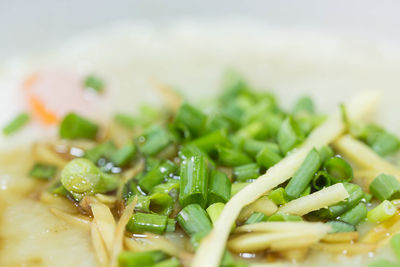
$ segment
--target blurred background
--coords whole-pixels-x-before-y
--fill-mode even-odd
[[[341,0],[331,1],[309,0],[286,0],[282,1],[270,0],[194,0],[190,1],[180,0],[118,0],[114,1],[102,0],[0,0],[0,61],[12,56],[29,54],[38,51],[43,51],[56,45],[76,34],[120,20],[134,19],[140,21],[150,22],[157,25],[164,25],[175,20],[191,18],[203,20],[234,18],[249,18],[261,21],[265,24],[293,28],[319,28],[325,31],[345,33],[359,36],[366,39],[373,38],[386,39],[400,41],[400,1],[392,0]]]

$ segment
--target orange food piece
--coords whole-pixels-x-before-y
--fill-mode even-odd
[[[26,102],[27,107],[32,115],[38,121],[44,125],[53,125],[59,123],[64,116],[71,112],[77,113],[85,117],[103,119],[105,112],[104,112],[106,105],[104,101],[107,95],[106,93],[99,94],[85,89],[82,77],[76,71],[65,69],[51,69],[35,72],[26,76],[21,85],[22,92]]]
[[[35,116],[39,118],[41,122],[48,125],[55,124],[59,122],[59,118],[52,112],[46,109],[44,105],[39,99],[32,95],[30,95],[29,98],[29,102],[33,112]]]
[[[38,73],[34,73],[30,75],[24,80],[22,87],[27,91],[28,101],[28,103],[34,116],[35,116],[43,123],[47,125],[55,124],[59,122],[59,119],[56,114],[47,109],[46,108],[43,102],[39,100],[39,98],[34,95],[31,91],[32,86],[38,81],[39,77]]]

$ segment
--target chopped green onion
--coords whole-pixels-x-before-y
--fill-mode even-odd
[[[98,77],[93,75],[89,75],[85,78],[84,83],[85,88],[89,88],[99,93],[103,91],[104,89],[104,84],[102,80]]]
[[[181,265],[178,259],[174,258],[170,258],[170,259],[165,260],[161,262],[157,263],[151,267],[180,267]]]
[[[314,189],[319,190],[320,190],[331,185],[332,183],[330,175],[325,171],[318,171],[314,176],[311,183]]]
[[[113,154],[112,155],[110,159],[116,166],[118,166],[122,167],[128,164],[134,157],[136,153],[136,148],[134,144],[133,143],[129,143],[125,145]]]
[[[173,206],[174,202],[172,198],[168,194],[164,193],[153,193],[153,194],[149,196],[137,195],[137,205],[136,203],[135,210],[138,211],[147,212],[151,212],[156,213],[162,215],[166,215],[168,216],[172,211]],[[136,196],[134,195],[133,195],[128,199],[127,204],[129,204]]]
[[[305,113],[294,114],[295,118],[295,120],[297,124],[303,135],[303,136],[307,136],[312,130],[316,125],[315,119],[316,120],[315,116]]]
[[[232,197],[240,191],[250,183],[244,182],[241,183],[233,183],[231,189],[231,197]]]
[[[162,261],[167,258],[167,255],[163,252],[156,250],[154,251],[149,251],[137,252],[125,251],[121,252],[118,258],[118,261],[119,267],[132,267],[153,266],[157,263]]]
[[[257,119],[263,118],[267,112],[273,114],[279,114],[281,111],[278,105],[276,97],[272,94],[272,93],[263,91],[261,92],[254,93],[250,92],[248,93],[251,94],[252,98],[257,101],[256,106],[248,111],[250,119],[256,120]]]
[[[245,116],[248,110],[251,109],[252,104],[253,104],[251,99],[247,96],[240,96],[232,102],[224,106],[224,107],[221,111],[221,113],[224,117],[230,121],[235,128],[239,128],[242,124]]]
[[[204,156],[205,157],[206,157],[208,164],[214,167],[215,167],[215,162],[211,159],[209,155],[202,150],[196,146],[192,144],[186,144],[188,145],[184,145],[180,150],[178,154],[181,159],[182,160],[186,159],[190,157],[195,154]]]
[[[150,125],[154,125],[154,123],[162,117],[163,111],[163,110],[156,106],[148,105],[141,105],[140,108],[140,113],[138,118],[137,118],[141,126],[145,127]]]
[[[64,187],[73,195],[76,200],[80,200],[86,195],[93,195],[97,193],[105,193],[114,190],[118,188],[120,182],[117,176],[106,174],[100,171],[90,160],[82,158],[76,158],[66,164],[61,173],[61,182]]]
[[[236,134],[228,136],[228,138],[229,144],[227,146],[234,150],[237,150],[242,151],[243,146],[244,142],[245,139],[241,137]]]
[[[228,138],[230,144],[227,146],[234,150],[237,150],[242,152],[242,150],[244,142],[245,139],[235,134],[236,135],[230,135]]]
[[[353,225],[356,226],[362,221],[366,218],[368,211],[365,204],[363,203],[359,203],[358,205],[347,211],[341,215],[340,216],[338,219],[343,222],[345,222]]]
[[[29,122],[30,118],[28,114],[26,113],[22,113],[17,116],[5,126],[4,127],[2,130],[3,134],[7,136],[11,135],[17,132],[18,131],[25,125]]]
[[[277,154],[280,154],[280,150],[278,145],[272,142],[261,141],[253,139],[248,139],[244,140],[243,148],[245,152],[252,156],[254,159],[258,153],[265,147],[268,147],[270,151],[272,151]]]
[[[276,213],[268,217],[267,221],[303,221],[302,217],[296,215],[292,215],[281,213]]]
[[[163,128],[160,126],[156,125],[146,130],[144,134],[138,138],[138,143],[140,151],[144,154],[148,156],[153,156],[159,153],[171,143],[171,139],[169,133]]]
[[[398,198],[400,198],[400,183],[394,176],[385,174],[380,174],[372,181],[369,188],[371,192],[375,197],[381,201],[386,200],[390,200]]]
[[[184,140],[189,140],[193,137],[190,131],[186,125],[182,124],[174,123],[176,124],[170,124],[168,128],[170,132],[171,132],[175,140],[186,141]]]
[[[265,115],[262,115],[266,117],[265,121],[265,126],[269,133],[268,136],[270,138],[277,141],[276,138],[284,122],[284,118],[280,115],[270,113]],[[280,146],[279,143],[278,141],[278,145]],[[281,152],[281,147],[280,150]]]
[[[327,224],[329,224],[331,227],[331,231],[330,229],[329,233],[348,232],[354,232],[356,229],[354,225],[339,221],[328,221]]]
[[[342,214],[345,212],[358,204],[364,196],[364,192],[362,191],[361,187],[355,184],[348,183],[344,183],[343,185],[348,192],[349,193],[349,197],[345,200],[333,205],[329,206],[328,208],[324,208],[319,210],[315,212],[316,215],[322,218],[329,219],[333,219]]]
[[[60,137],[64,139],[88,139],[95,140],[99,129],[99,128],[96,124],[74,113],[70,113],[65,116],[60,125],[59,132]]]
[[[243,147],[244,141],[245,139],[235,134],[236,135],[231,135],[228,137],[229,143],[227,146],[234,150],[238,150],[241,151]]]
[[[283,122],[280,128],[277,136],[277,140],[280,147],[281,151],[285,154],[295,147],[297,145],[302,142],[304,138],[302,133],[301,130],[297,124],[291,117],[287,117]]]
[[[154,186],[151,192],[154,193],[165,193],[170,195],[174,197],[175,193],[176,195],[178,191],[180,186],[179,180],[171,179],[170,179],[165,183],[164,183]]]
[[[47,191],[53,194],[66,197],[68,194],[69,196],[69,191],[65,189],[61,182],[59,182],[49,188]]]
[[[254,121],[243,127],[238,130],[236,134],[240,137],[245,139],[252,138],[257,138],[261,139],[265,138],[268,134],[268,129],[265,125],[265,121]]]
[[[172,211],[174,202],[170,195],[163,193],[153,193],[153,194],[149,196],[150,201],[150,205],[149,207],[152,212],[163,215],[170,215]]]
[[[132,129],[138,124],[136,119],[132,116],[127,114],[119,113],[118,113],[114,115],[114,121],[123,126],[129,129]]]
[[[386,156],[395,152],[400,148],[400,141],[397,137],[392,134],[385,132],[381,133],[378,133],[371,143],[371,148],[377,153],[382,156]]]
[[[342,158],[336,157],[332,157],[326,161],[324,165],[324,169],[331,177],[332,183],[349,182],[353,179],[353,170],[349,163],[348,163],[344,160]]]
[[[155,186],[162,183],[164,179],[168,178],[170,175],[176,171],[177,167],[174,163],[168,160],[162,162],[150,171],[139,181],[139,185],[143,191],[144,190],[147,193],[151,191]]]
[[[137,212],[133,214],[128,223],[126,227],[126,228],[129,232],[136,233],[140,233],[149,232],[157,234],[163,234],[166,230],[168,222],[168,217],[163,215],[153,214],[149,214]]]
[[[249,157],[245,154],[239,151],[220,146],[217,146],[218,156],[219,161],[224,165],[231,166],[237,166],[247,164],[252,162],[251,158]]]
[[[245,225],[250,224],[261,222],[267,221],[268,217],[264,214],[260,212],[253,212],[250,217],[246,220]]]
[[[179,200],[180,204],[184,207],[192,203],[196,203],[203,207],[206,205],[207,201],[208,178],[208,174],[207,161],[205,156],[196,154],[193,155],[186,158],[181,162],[180,173],[180,189]]]
[[[206,212],[200,205],[196,204],[190,204],[182,209],[176,218],[179,224],[184,231],[190,236],[192,236],[197,233],[207,234],[212,228],[212,224]]]
[[[140,128],[145,128],[151,125],[153,125],[160,120],[161,116],[161,111],[153,106],[144,105],[140,107],[140,114],[136,117],[132,115],[123,113],[118,113],[114,115],[114,121],[120,125],[123,126],[128,129],[133,129],[137,126],[142,127]]]
[[[112,156],[117,150],[116,146],[115,145],[112,141],[106,141],[106,142],[99,144],[92,148],[86,151],[85,152],[83,157],[88,159],[95,163],[96,163],[102,158],[110,159]]]
[[[361,139],[362,140],[370,146],[372,146],[373,143],[378,135],[385,132],[385,130],[381,127],[377,125],[373,124],[367,124],[366,126],[364,125],[359,125],[359,132],[357,132],[358,136],[357,134],[356,137]]]
[[[183,103],[176,114],[174,121],[174,124],[178,126],[182,126],[186,128],[187,128],[191,135],[195,137],[200,135],[200,133],[204,130],[204,126],[206,121],[206,116],[200,111],[187,103]]]
[[[305,190],[300,194],[300,197],[303,197],[309,195],[311,192],[311,186],[309,186],[311,185],[307,186]]]
[[[212,223],[214,224],[217,220],[222,212],[225,206],[225,204],[221,202],[217,202],[212,204],[206,209],[206,211],[210,218]]]
[[[371,202],[372,198],[373,198],[372,194],[364,193],[364,195],[361,201],[364,203],[366,203],[366,204]]]
[[[134,179],[130,179],[123,187],[122,192],[122,198],[124,201],[128,201],[129,198],[134,195],[139,195],[139,190],[138,190],[136,182],[135,183]]]
[[[221,115],[215,114],[212,115],[207,117],[206,125],[205,128],[206,128],[208,133],[213,132],[217,130],[224,129],[229,130],[233,127],[231,127],[231,123],[225,118],[224,119]]]
[[[221,202],[225,203],[230,199],[231,191],[231,183],[225,173],[216,170],[212,172],[212,173],[209,180],[208,191],[208,195],[207,199],[208,201],[208,205],[210,205],[217,202]]]
[[[310,114],[314,113],[315,110],[313,101],[310,97],[306,96],[302,96],[304,97],[299,98],[295,104],[292,111],[294,114],[303,112],[312,113]]]
[[[398,260],[400,260],[400,234],[396,234],[392,236],[390,240],[390,244]]]
[[[149,157],[145,159],[145,171],[148,172],[149,172],[160,165],[163,161],[161,159]],[[142,178],[144,176],[143,174]]]
[[[334,156],[334,152],[332,148],[328,145],[321,147],[318,152],[319,152],[322,164],[323,163],[327,162],[326,161]]]
[[[258,164],[268,169],[283,159],[282,158],[279,154],[273,151],[270,147],[266,146],[256,155],[256,160]]]
[[[391,218],[397,211],[396,207],[389,201],[385,200],[376,207],[368,212],[367,217],[368,221],[373,222],[382,222]]]
[[[218,145],[226,145],[230,144],[227,138],[227,133],[226,129],[221,129],[219,130],[218,130],[208,134],[209,135],[204,135],[192,141],[191,144],[192,144],[198,147],[207,153],[211,152],[211,151],[215,150],[217,144]]]
[[[241,182],[258,178],[260,175],[260,167],[255,163],[250,163],[243,165],[234,167],[233,169],[233,173],[236,180],[237,181]]]
[[[386,259],[380,258],[378,259],[376,259],[370,263],[369,263],[368,267],[399,267],[399,264],[394,262],[392,262]]]
[[[29,173],[29,177],[30,175],[31,177],[43,180],[49,180],[54,177],[57,171],[57,167],[55,166],[38,163],[36,163],[32,168]]]
[[[148,196],[140,195],[133,195],[128,199],[126,204],[129,205],[137,196],[137,201],[135,207],[135,211],[146,212],[150,213],[150,199]]]
[[[269,193],[268,196],[275,204],[280,205],[288,203],[289,201],[287,197],[285,189],[282,187],[278,187]]]
[[[170,219],[170,217],[167,222],[166,231],[167,232],[175,232],[176,226],[175,228],[176,222],[174,219]]]
[[[290,199],[294,199],[298,198],[301,194],[307,187],[309,185],[315,174],[321,166],[321,162],[319,154],[316,149],[312,149],[308,154],[303,162],[292,178],[289,182],[285,189],[286,193]]]

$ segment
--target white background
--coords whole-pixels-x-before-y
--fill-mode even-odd
[[[108,24],[117,20],[134,19],[159,24],[165,24],[172,20],[190,17],[198,19],[217,19],[229,17],[248,17],[264,21],[267,24],[287,27],[320,28],[330,31],[345,32],[370,38],[389,39],[400,41],[400,1],[392,0],[342,0],[332,1],[310,0],[287,0],[283,1],[271,0],[193,0],[144,0],[140,1],[104,0],[0,0],[0,60],[10,57],[21,56],[53,47],[77,33]]]

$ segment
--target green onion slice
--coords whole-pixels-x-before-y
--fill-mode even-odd
[[[332,184],[336,183],[345,182],[350,182],[353,178],[353,170],[349,163],[348,163],[344,160],[342,158],[336,157],[332,157],[325,162],[324,166],[324,170],[331,176]]]
[[[375,197],[381,201],[386,200],[390,200],[400,198],[400,183],[394,176],[385,174],[380,174],[371,182],[370,187],[369,186],[371,192]]]
[[[17,132],[24,126],[29,122],[30,118],[28,114],[26,113],[22,113],[17,116],[11,121],[6,125],[3,127],[2,131],[4,135],[9,136],[16,133]]]
[[[32,168],[29,173],[29,177],[30,176],[34,178],[45,180],[49,180],[53,178],[55,175],[57,171],[57,167],[55,166],[40,163],[36,163]]]
[[[60,137],[64,139],[88,139],[95,140],[99,129],[99,128],[96,124],[83,117],[80,116],[74,113],[70,113],[65,116],[60,125],[59,132]]]

